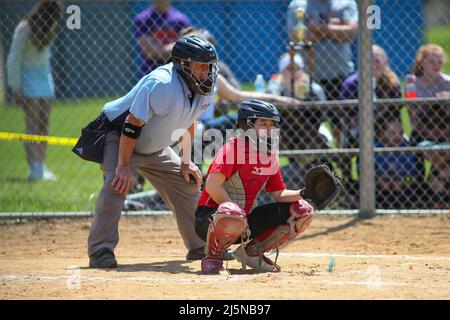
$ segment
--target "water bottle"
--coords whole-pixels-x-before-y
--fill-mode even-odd
[[[297,24],[296,22],[295,30],[297,38],[296,40],[299,42],[303,41],[305,30],[306,29],[304,20],[305,16],[305,12],[301,9],[297,9],[295,13],[296,19]]]
[[[329,258],[329,266],[328,270],[330,273],[334,271],[335,264],[335,260],[334,256],[331,255]]]
[[[264,93],[266,88],[266,84],[264,78],[262,74],[257,74],[256,78],[254,82],[255,91],[257,92]]]
[[[279,77],[277,74],[272,74],[270,81],[269,79],[268,88],[268,92],[274,95],[280,96],[281,92]]]
[[[413,99],[417,97],[416,88],[416,78],[414,74],[409,74],[406,76],[405,91],[405,95],[406,99]]]

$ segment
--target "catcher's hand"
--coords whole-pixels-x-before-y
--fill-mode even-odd
[[[343,187],[338,177],[329,169],[327,165],[323,164],[321,165],[315,166],[306,173],[304,178],[305,182],[305,187],[300,193],[304,199],[311,203],[317,210],[321,210],[326,207],[329,203],[335,199],[339,192]]]

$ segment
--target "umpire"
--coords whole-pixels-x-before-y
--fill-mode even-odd
[[[97,200],[95,212],[88,240],[89,267],[94,268],[117,268],[114,250],[119,240],[118,225],[126,195],[132,184],[132,169],[138,169],[158,191],[176,218],[178,229],[188,250],[187,260],[196,260],[204,258],[204,243],[196,234],[194,228],[195,213],[202,177],[200,169],[187,158],[178,156],[171,147],[173,143],[173,134],[178,130],[187,130],[183,138],[189,133],[193,136],[195,121],[212,101],[212,93],[218,72],[217,63],[217,52],[212,44],[195,36],[184,36],[177,41],[172,51],[172,61],[156,69],[144,77],[124,96],[105,105],[102,112],[111,123],[120,124],[117,130],[109,131],[106,136],[103,149],[103,160],[101,164],[104,179],[104,183]],[[191,139],[186,139],[184,143],[183,155],[191,155]]]

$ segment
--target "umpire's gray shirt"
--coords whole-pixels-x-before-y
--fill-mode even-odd
[[[191,107],[189,97],[192,93],[174,68],[171,62],[158,68],[142,78],[132,89],[128,94],[114,101],[105,104],[103,110],[110,121],[115,119],[128,109],[137,118],[145,122],[144,126],[139,137],[134,151],[139,154],[147,154],[159,151],[171,145],[178,140],[183,131],[188,129],[197,118],[207,109],[213,98],[212,94],[207,96],[196,94]]]

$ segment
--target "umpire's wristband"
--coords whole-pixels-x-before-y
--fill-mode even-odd
[[[140,127],[127,122],[124,122],[124,124],[122,128],[122,132],[121,133],[126,136],[133,139],[138,139],[138,138],[140,135],[142,128],[142,126]]]

